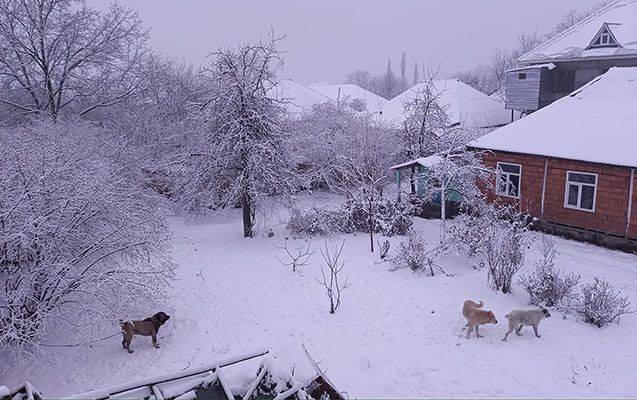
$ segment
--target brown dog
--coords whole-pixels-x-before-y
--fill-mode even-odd
[[[479,325],[488,323],[497,324],[497,321],[493,312],[491,311],[486,311],[479,309],[483,306],[483,302],[477,303],[470,300],[466,300],[463,305],[462,314],[467,320],[466,328],[468,328],[466,336],[467,340],[469,337],[475,327],[476,335],[478,338],[482,337],[479,333]]]
[[[151,317],[140,321],[119,321],[121,326],[123,336],[122,345],[129,353],[133,352],[130,347],[134,335],[151,336],[153,347],[159,348],[159,344],[157,342],[157,335],[159,328],[171,317],[163,312],[158,312]]]

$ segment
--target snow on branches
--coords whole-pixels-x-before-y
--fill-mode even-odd
[[[103,154],[105,136],[87,124],[33,125],[0,132],[0,141],[4,144],[0,150],[0,300],[0,347],[14,345],[16,349],[36,346],[50,327],[62,324],[85,340],[91,334],[91,330],[107,321],[114,321],[138,310],[148,311],[147,307],[157,302],[172,277],[174,267],[167,257],[167,228],[156,195],[136,176],[112,161]]]
[[[254,236],[254,220],[258,204],[267,196],[291,194],[297,188],[295,174],[289,162],[285,144],[288,136],[283,127],[282,121],[284,110],[279,101],[267,96],[270,89],[276,85],[276,72],[282,67],[282,60],[276,46],[280,39],[272,36],[266,42],[242,45],[237,50],[223,49],[211,54],[212,60],[204,72],[204,83],[206,91],[196,103],[192,104],[193,117],[201,124],[202,134],[199,151],[190,155],[190,160],[193,164],[192,179],[188,180],[182,189],[181,197],[190,209],[199,210],[241,206],[243,211],[244,237]]]

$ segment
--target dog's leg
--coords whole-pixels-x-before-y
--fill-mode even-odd
[[[516,335],[520,336],[521,334],[520,332],[523,326],[524,325],[520,324],[515,331],[516,333]]]
[[[125,350],[127,346],[126,345],[127,339],[126,341],[126,336],[124,332],[122,332],[123,337],[122,341],[122,345]]]
[[[506,341],[509,334],[515,330],[515,326],[512,326],[510,325],[508,330],[505,335],[503,339],[503,341]]]
[[[152,344],[154,348],[159,348],[159,344],[158,344],[156,336],[156,332],[153,332],[152,337]]]
[[[476,337],[478,338],[482,338],[482,335],[479,334],[479,325],[476,325],[475,329],[476,331]]]
[[[125,348],[129,353],[133,353],[133,350],[130,349],[130,345],[134,336],[133,334],[128,334],[126,338],[125,339],[126,343]]]
[[[473,331],[473,327],[472,325],[468,325],[467,330],[466,339],[469,339],[469,337],[472,331]]]
[[[533,325],[533,328],[535,335],[536,338],[540,338],[541,337],[538,332],[538,327],[537,325]]]

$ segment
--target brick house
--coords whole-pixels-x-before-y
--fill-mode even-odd
[[[609,246],[637,249],[637,112],[637,68],[612,68],[606,73],[598,77],[577,91],[530,115],[477,139],[469,144],[470,148],[484,151],[483,162],[497,171],[495,190],[488,195],[496,201],[512,202],[539,219],[538,225],[542,228],[575,238],[600,242]]]

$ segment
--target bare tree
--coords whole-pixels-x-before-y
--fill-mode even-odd
[[[482,196],[482,190],[489,187],[495,175],[493,170],[483,165],[481,153],[467,150],[465,146],[471,139],[475,138],[476,132],[458,127],[446,129],[431,142],[435,154],[436,160],[428,169],[426,178],[423,182],[427,189],[427,197],[431,200],[434,195],[438,195],[440,199],[441,209],[440,242],[445,242],[446,238],[447,202],[448,196],[453,192],[461,198],[460,203],[469,204],[476,198]]]
[[[340,299],[342,291],[348,287],[348,280],[346,275],[344,283],[339,283],[339,273],[344,269],[344,260],[340,260],[345,243],[344,239],[339,247],[337,244],[329,248],[326,240],[324,244],[324,250],[321,248],[321,254],[329,272],[329,278],[327,278],[323,266],[321,266],[321,279],[315,278],[326,290],[326,293],[330,301],[330,314],[334,314],[340,306]]]
[[[83,0],[3,0],[0,4],[0,79],[2,86],[0,100],[14,117],[20,117],[33,114],[44,114],[56,119],[63,111],[82,116],[94,110],[113,105],[141,92],[144,88],[143,61],[147,51],[147,32],[143,29],[137,13],[116,4],[111,5],[107,12],[100,12],[88,7]]]
[[[193,116],[204,129],[201,146],[204,151],[191,153],[189,158],[195,165],[195,177],[183,187],[182,198],[192,207],[199,210],[240,205],[243,211],[243,229],[245,237],[252,237],[254,233],[254,220],[257,206],[265,197],[273,195],[288,195],[296,190],[296,179],[285,144],[289,135],[285,132],[283,122],[284,110],[279,101],[268,96],[268,91],[277,84],[276,73],[282,66],[281,55],[276,46],[281,39],[272,35],[266,40],[254,45],[248,44],[240,46],[237,50],[223,49],[212,53],[213,60],[204,75],[207,90],[193,106]]]
[[[411,159],[430,155],[435,152],[432,143],[440,133],[450,125],[450,121],[447,111],[449,105],[442,101],[443,96],[447,89],[446,87],[437,87],[434,82],[437,73],[432,73],[426,81],[421,84],[411,97],[404,100],[403,111],[405,118],[400,146],[402,159]]]
[[[285,251],[285,260],[283,260],[277,256],[276,257],[281,264],[286,267],[292,267],[292,271],[296,272],[297,268],[303,266],[307,265],[309,260],[315,252],[315,249],[312,249],[309,241],[307,241],[305,246],[299,244],[293,249],[288,248],[288,241],[286,238],[284,245],[280,247],[276,247]]]

